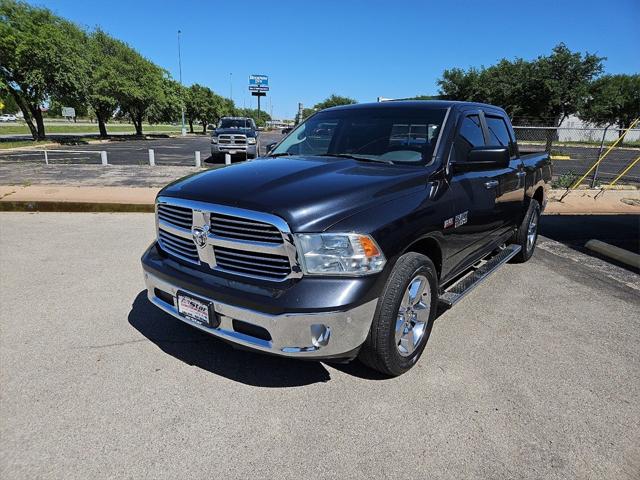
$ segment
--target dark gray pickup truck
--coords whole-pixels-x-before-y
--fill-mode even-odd
[[[165,187],[157,196],[157,238],[141,259],[150,301],[174,317],[235,345],[277,355],[314,360],[348,361],[356,358],[387,375],[400,375],[412,367],[425,349],[438,309],[451,307],[492,272],[509,260],[523,263],[534,253],[539,217],[546,203],[552,165],[547,153],[520,155],[510,121],[502,109],[489,105],[446,101],[394,101],[332,108],[313,115],[287,135],[278,145],[272,146],[267,157],[187,177]]]
[[[243,160],[256,158],[259,154],[260,147],[259,142],[259,132],[253,119],[246,117],[223,117],[211,135],[211,154],[213,162],[224,162],[224,155],[227,154],[234,156],[238,155]]]

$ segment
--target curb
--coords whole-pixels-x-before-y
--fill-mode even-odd
[[[78,212],[126,212],[149,213],[155,212],[155,204],[104,203],[92,202],[75,202],[41,201],[2,201],[0,204],[0,211],[11,212]]]
[[[634,253],[626,250],[606,243],[601,241],[592,239],[585,244],[585,247],[590,250],[629,266],[640,270],[640,255]]]

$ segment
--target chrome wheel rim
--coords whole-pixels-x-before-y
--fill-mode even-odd
[[[409,283],[403,296],[397,317],[395,329],[395,339],[398,351],[401,356],[406,357],[411,355],[421,343],[424,337],[429,317],[429,311],[431,303],[431,290],[427,278],[423,275],[416,275]]]
[[[537,234],[538,215],[536,211],[532,216],[528,227],[527,238],[527,251],[531,251],[535,243]]]

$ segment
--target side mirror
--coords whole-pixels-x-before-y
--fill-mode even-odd
[[[510,157],[509,149],[506,147],[488,147],[477,147],[470,150],[466,160],[462,162],[458,161],[454,163],[454,171],[467,171],[486,170],[504,168],[509,167]]]
[[[272,142],[274,143],[267,144],[266,147],[267,154],[271,153],[271,152],[275,147],[277,144],[277,142]]]
[[[212,124],[210,124],[207,126],[207,130],[212,131],[216,129],[216,126]]]

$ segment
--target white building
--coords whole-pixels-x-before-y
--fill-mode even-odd
[[[595,126],[584,121],[574,115],[569,115],[560,125],[558,132],[558,140],[563,141],[600,142],[604,131],[604,127]],[[619,133],[619,126],[613,125],[607,131],[605,141],[614,141],[618,139]],[[636,128],[629,131],[625,137],[625,141],[640,141],[640,129]]]

